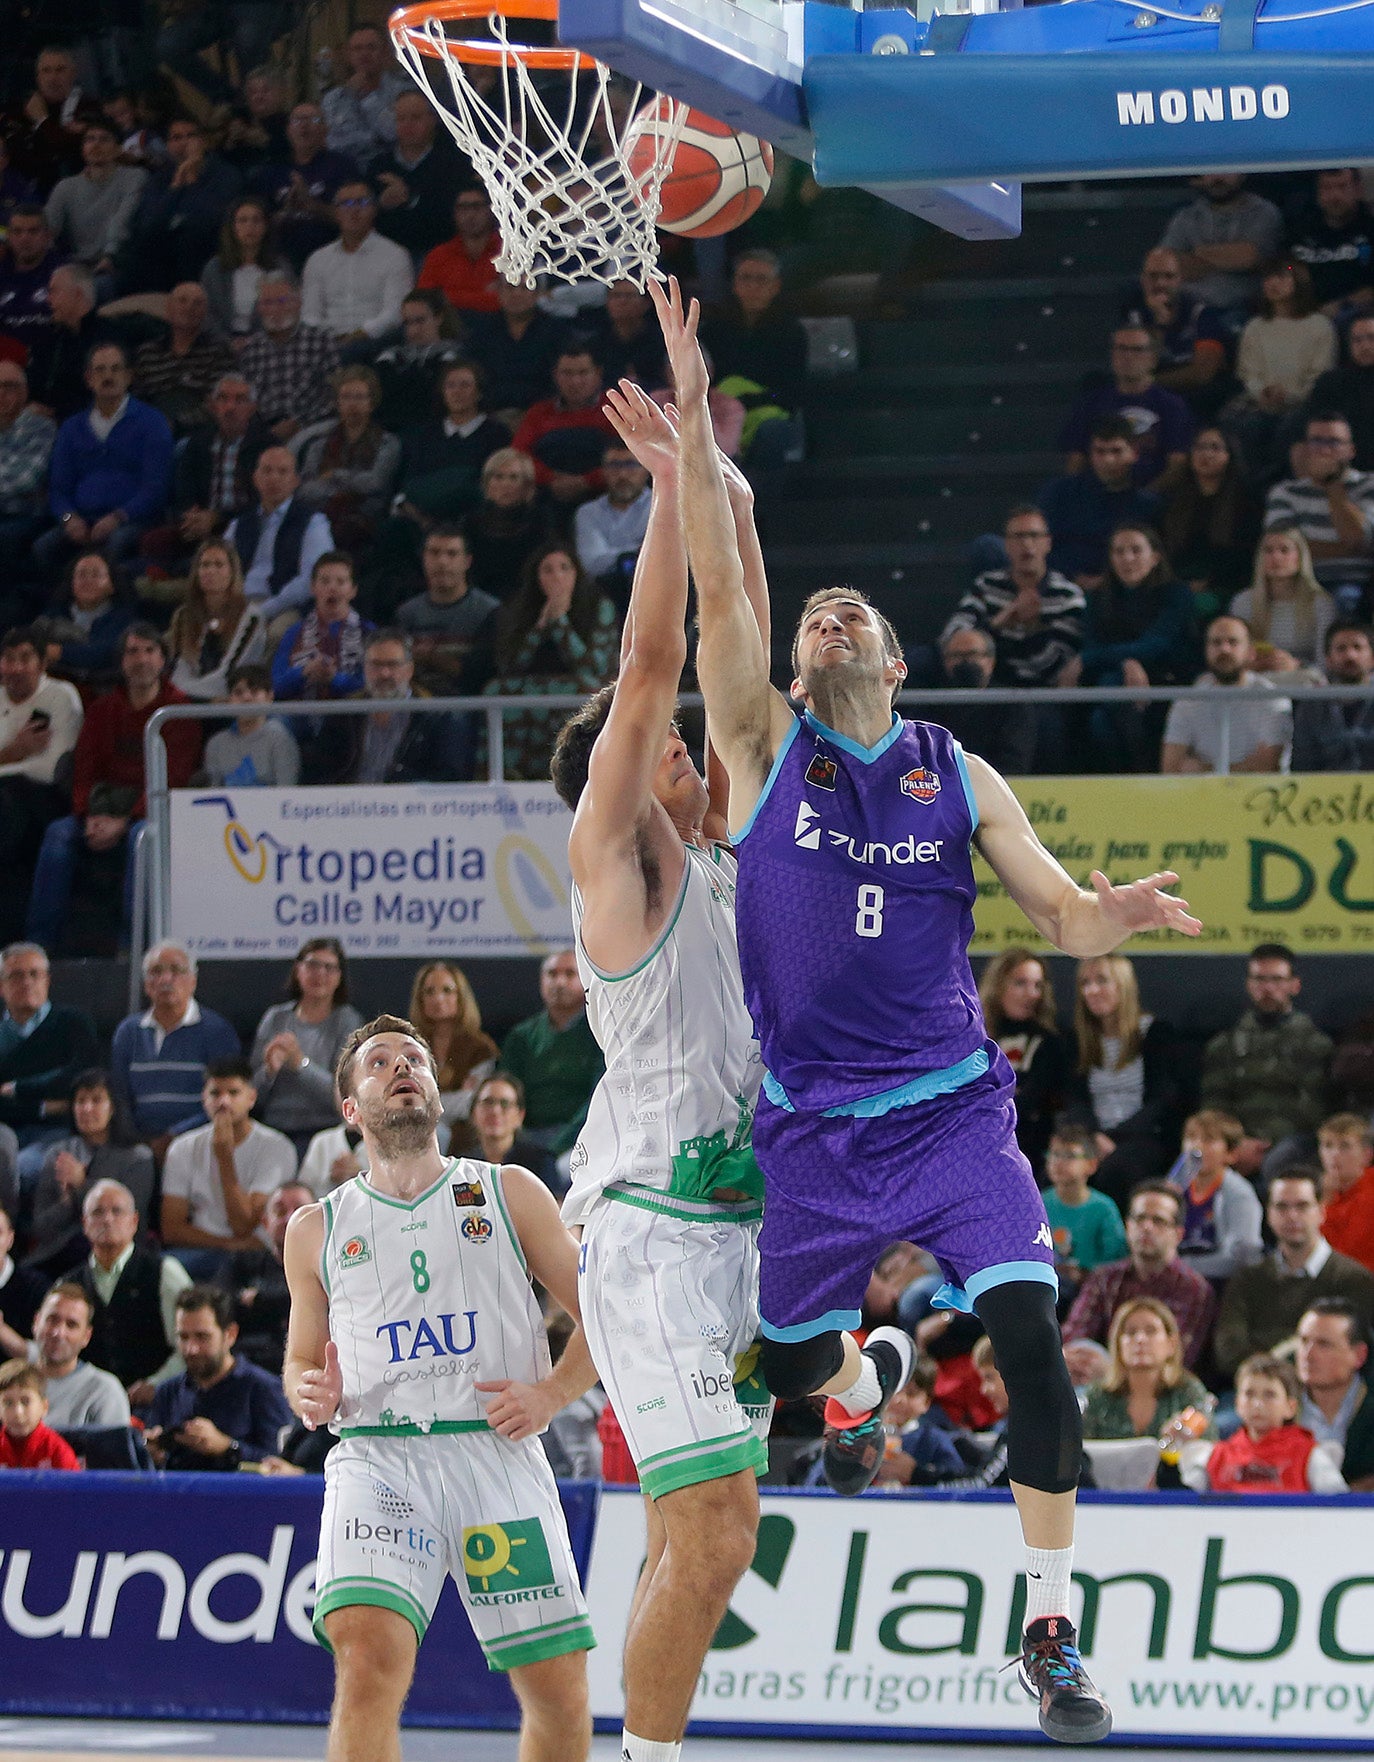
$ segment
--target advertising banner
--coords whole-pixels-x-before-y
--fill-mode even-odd
[[[1083,1654],[1113,1709],[1120,1737],[1369,1749],[1374,1734],[1374,1499],[1216,1498],[1086,1495],[1079,1515],[1075,1604]],[[702,1728],[900,1738],[991,1736],[1041,1742],[1034,1708],[1011,1670],[1024,1611],[1020,1537],[1010,1495],[989,1494],[959,1501],[872,1496],[858,1500],[765,1491],[758,1552],[707,1655],[691,1717]],[[621,1710],[620,1656],[626,1609],[645,1552],[642,1501],[634,1492],[606,1492],[599,1513],[588,1596],[600,1646],[589,1658],[594,1714],[612,1718]]]
[[[1180,873],[1179,891],[1205,926],[1197,939],[1162,930],[1133,936],[1131,956],[1155,952],[1241,953],[1261,942],[1278,940],[1301,952],[1374,952],[1374,776],[1350,774],[1270,775],[1216,777],[1034,778],[1012,780],[1012,787],[1042,841],[1082,886],[1096,867],[1117,884],[1170,868]],[[981,857],[974,860],[979,894],[971,953],[988,954],[1012,945],[1046,948]]]
[[[203,960],[272,957],[292,954],[307,936],[336,935],[350,956],[541,956],[571,939],[567,842],[572,817],[550,784],[417,785],[181,790],[171,792],[169,933]]]
[[[51,1474],[8,1471],[4,1478],[4,1521],[0,1529],[0,1706],[6,1713],[320,1722],[327,1717],[333,1682],[333,1665],[310,1631],[322,1489],[320,1479],[268,1479],[247,1475]],[[515,1728],[519,1715],[506,1676],[488,1670],[451,1582],[446,1585],[423,1645],[406,1718],[415,1724]],[[574,1553],[585,1574],[599,1488],[577,1482],[561,1489]]]

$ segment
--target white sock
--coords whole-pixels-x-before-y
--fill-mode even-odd
[[[1056,1550],[1025,1548],[1027,1586],[1026,1625],[1039,1618],[1047,1616],[1068,1616],[1070,1607],[1071,1577],[1074,1551],[1072,1543],[1068,1548]]]
[[[634,1735],[627,1730],[622,1731],[622,1762],[679,1762],[682,1752],[682,1744],[678,1742],[664,1742],[648,1740]]]
[[[830,1396],[850,1415],[856,1417],[868,1414],[877,1407],[882,1397],[882,1391],[876,1366],[869,1355],[860,1353],[861,1370],[856,1380],[843,1391]]]

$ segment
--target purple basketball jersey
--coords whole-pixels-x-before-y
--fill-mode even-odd
[[[785,739],[753,815],[738,837],[737,923],[745,992],[776,1102],[778,1084],[796,1110],[818,1112],[892,1092],[918,1077],[956,1065],[985,1046],[985,1027],[967,955],[976,892],[970,849],[977,813],[958,742],[943,727],[895,718],[890,733],[868,750],[806,713]]]

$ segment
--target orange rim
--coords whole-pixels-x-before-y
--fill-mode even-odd
[[[466,64],[499,66],[512,56],[531,68],[591,70],[596,64],[595,59],[573,48],[532,46],[465,39],[446,38],[440,47],[423,27],[430,23],[482,21],[494,13],[509,18],[557,21],[558,0],[418,0],[393,12],[388,23],[391,35],[399,43],[403,39],[420,53],[440,60],[448,55]]]

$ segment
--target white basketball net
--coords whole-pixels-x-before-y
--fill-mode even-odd
[[[599,62],[535,76],[508,35],[508,19],[494,11],[487,20],[492,42],[500,51],[493,89],[486,95],[479,91],[438,18],[410,24],[399,14],[391,26],[396,51],[484,183],[503,245],[494,266],[506,279],[531,285],[541,275],[573,282],[629,280],[642,289],[657,273],[656,225],[663,181],[689,107],[675,103],[671,120],[638,135],[653,151],[653,163],[636,173],[629,164],[626,133],[647,94],[635,85],[627,108],[612,102],[611,70]],[[446,71],[452,106],[439,102],[427,73],[436,66]],[[434,52],[422,52],[415,38],[424,37]]]

